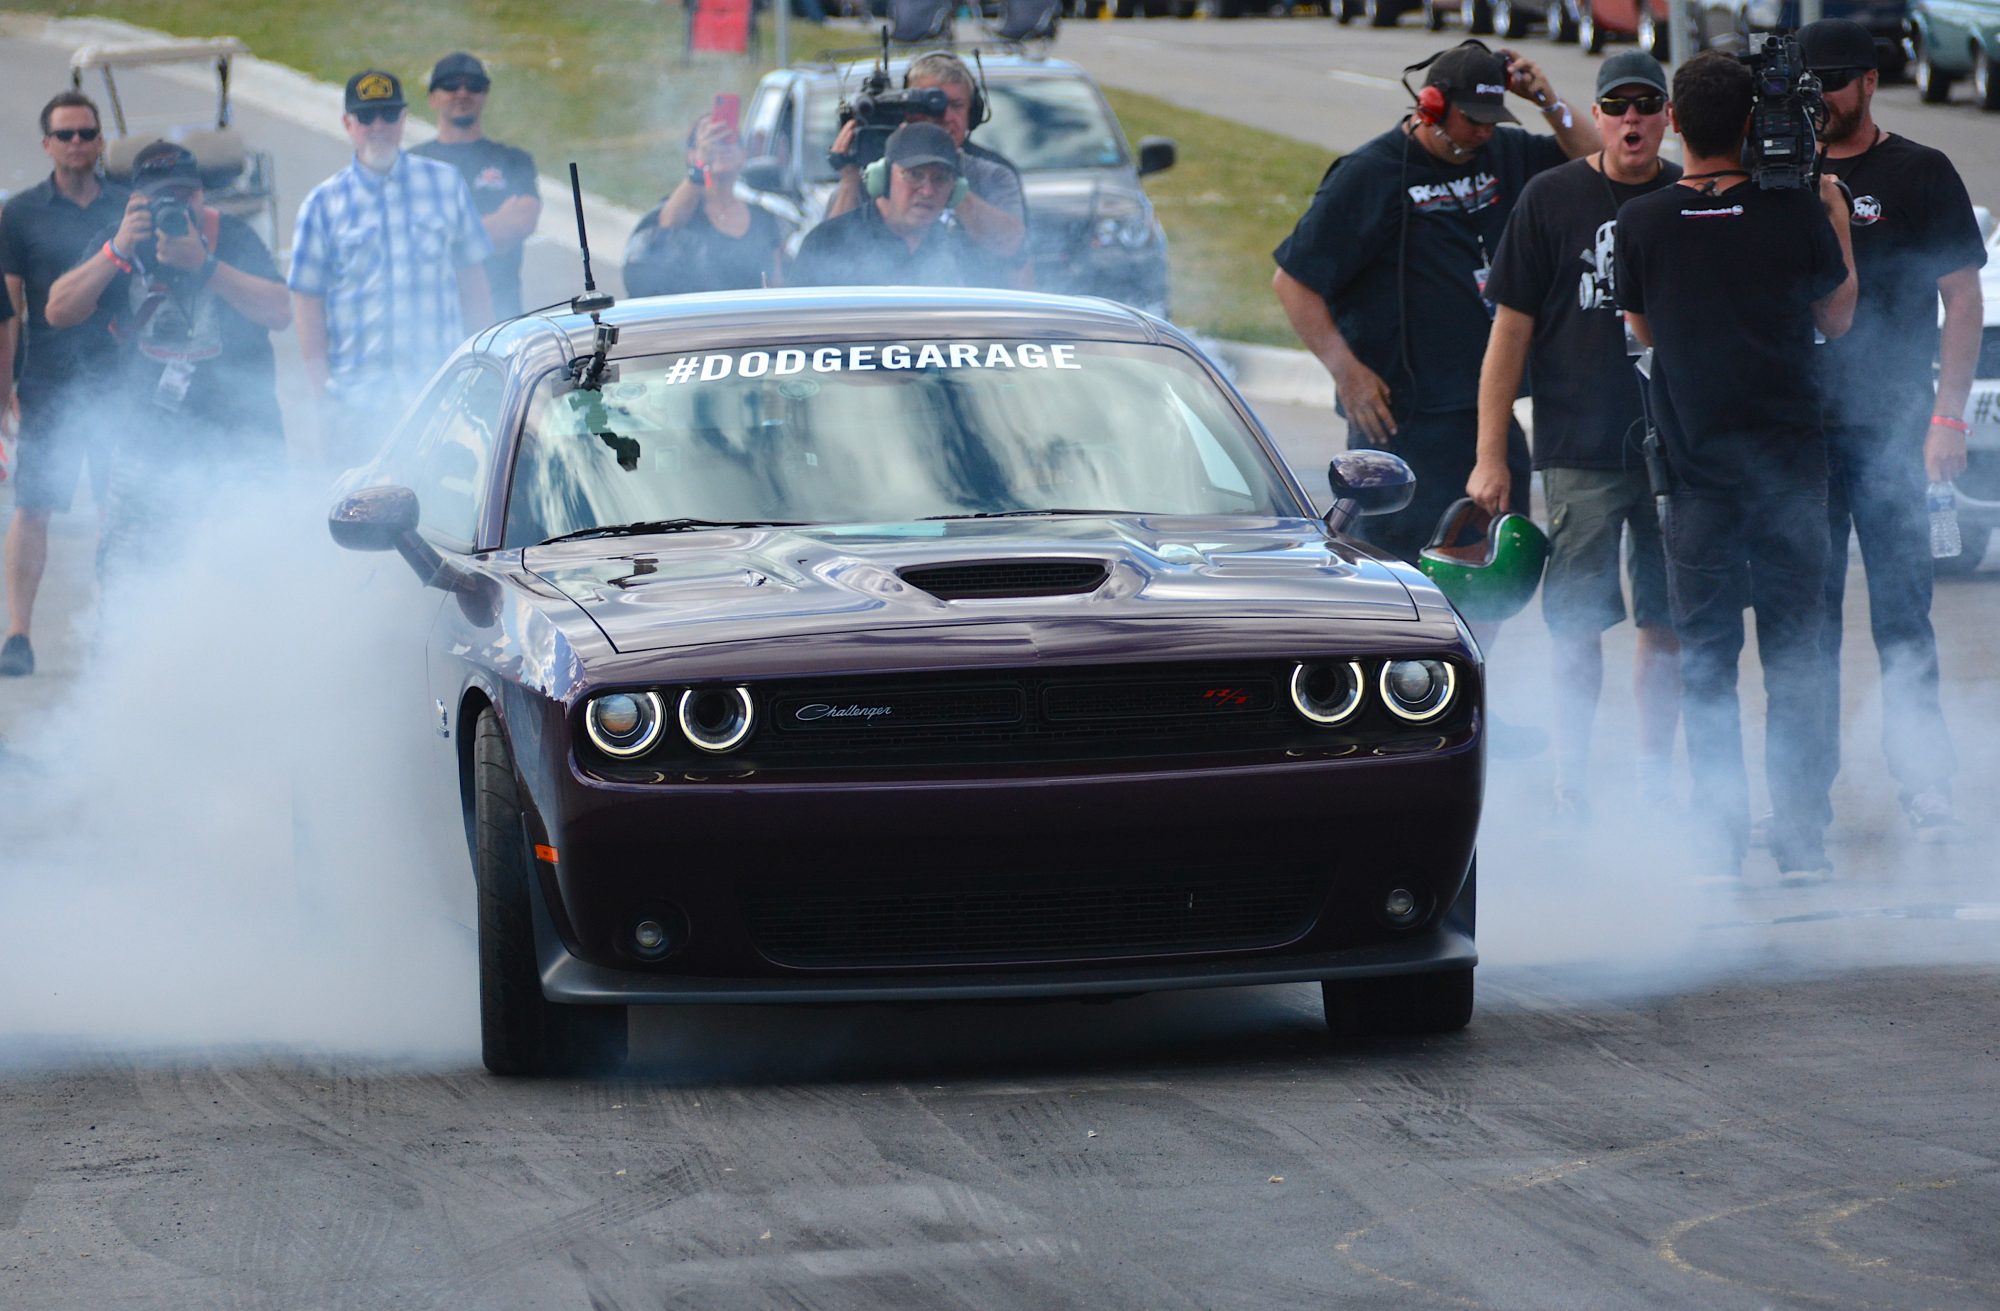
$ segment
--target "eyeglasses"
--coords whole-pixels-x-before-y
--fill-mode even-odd
[[[1661,114],[1667,99],[1658,93],[1634,97],[1618,97],[1614,96],[1600,97],[1597,102],[1598,107],[1606,116],[1615,118],[1622,117],[1631,109],[1636,109],[1643,117]]]
[[[489,90],[490,80],[483,78],[460,78],[454,77],[440,80],[431,86],[431,91],[448,93],[469,92],[482,95]]]
[[[76,139],[87,143],[99,139],[101,129],[97,127],[87,127],[85,128],[61,128],[51,129],[47,134],[60,142],[68,143]]]
[[[389,107],[362,107],[352,111],[354,119],[362,126],[372,126],[378,121],[392,124],[399,121],[404,111],[399,105]]]
[[[1868,70],[1861,68],[1843,68],[1839,69],[1815,70],[1823,92],[1837,92],[1843,89],[1862,76]]]

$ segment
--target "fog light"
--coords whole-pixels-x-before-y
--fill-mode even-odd
[[[1398,888],[1391,891],[1384,900],[1384,912],[1389,921],[1398,927],[1405,927],[1413,923],[1419,918],[1421,907],[1417,895],[1408,889]]]
[[[656,920],[646,919],[638,922],[633,929],[633,945],[638,954],[648,958],[656,958],[665,954],[670,945],[669,936],[665,927]]]

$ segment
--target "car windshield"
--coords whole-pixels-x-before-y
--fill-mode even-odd
[[[991,117],[970,137],[973,142],[1004,157],[1021,172],[1119,166],[1128,158],[1122,135],[1093,85],[1078,76],[990,79]],[[816,96],[807,123],[806,158],[815,170],[815,180],[827,181],[835,177],[824,160],[838,130],[838,96]]]
[[[1069,511],[1202,515],[1290,515],[1302,512],[1258,440],[1206,373],[1186,354],[1170,347],[1078,342],[910,339],[731,350],[619,360],[616,378],[597,391],[577,388],[557,372],[536,388],[518,448],[504,539],[511,548],[600,527],[682,519],[730,523],[909,523],[942,517]]]

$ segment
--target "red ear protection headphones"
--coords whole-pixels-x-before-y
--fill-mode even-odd
[[[1431,125],[1438,125],[1443,122],[1447,111],[1447,103],[1444,93],[1438,86],[1426,85],[1417,93],[1415,115],[1421,122]]]

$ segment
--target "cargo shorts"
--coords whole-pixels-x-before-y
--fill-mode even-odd
[[[1594,636],[1630,618],[1640,627],[1667,627],[1671,625],[1662,539],[1654,502],[1643,468],[1612,470],[1549,467],[1541,470],[1550,525],[1550,551],[1542,586],[1544,618],[1554,633]],[[1624,556],[1631,594],[1629,613],[1620,578],[1621,545],[1630,540]]]

